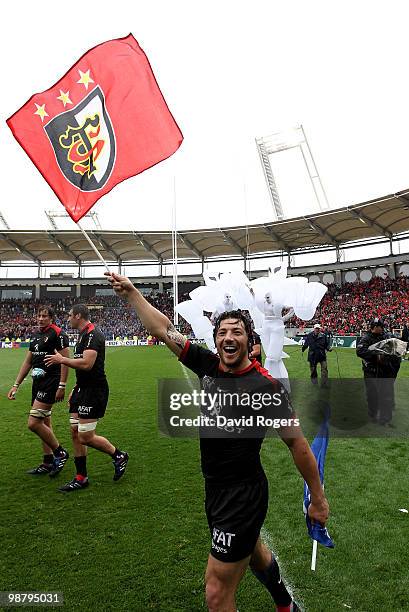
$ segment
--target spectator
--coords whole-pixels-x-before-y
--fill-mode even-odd
[[[328,383],[328,370],[326,356],[326,352],[330,349],[328,337],[326,334],[321,331],[321,327],[318,323],[314,325],[314,330],[306,336],[305,341],[302,347],[302,353],[308,348],[308,360],[310,365],[311,381],[314,385],[318,383],[317,365],[320,364],[321,370],[321,386],[325,387]]]

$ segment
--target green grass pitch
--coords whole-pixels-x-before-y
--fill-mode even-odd
[[[112,481],[113,470],[110,458],[90,449],[88,462],[91,486],[86,490],[64,496],[55,489],[74,475],[71,458],[57,479],[29,477],[25,472],[41,460],[40,443],[26,428],[31,382],[24,382],[14,403],[4,398],[24,357],[24,350],[0,351],[0,452],[2,461],[0,591],[63,591],[66,610],[133,612],[194,612],[206,609],[203,594],[203,574],[210,543],[203,507],[203,484],[200,472],[197,440],[164,438],[157,431],[157,378],[162,377],[183,377],[181,366],[165,347],[111,348],[107,353],[107,369],[111,390],[109,408],[97,431],[131,454],[127,474],[117,484]],[[316,573],[310,572],[311,546],[301,511],[302,483],[285,445],[278,439],[267,439],[263,445],[262,459],[270,484],[270,506],[263,533],[281,561],[282,570],[295,595],[308,612],[409,610],[409,515],[398,510],[409,506],[408,439],[396,438],[331,439],[326,461],[326,489],[332,510],[328,528],[337,545],[333,551],[319,547]],[[274,608],[268,595],[248,571],[240,587],[237,602],[241,612],[266,612]],[[337,357],[342,377],[360,376],[360,362],[352,349],[341,349],[329,355],[330,375],[338,377]],[[54,406],[54,428],[62,444],[71,449],[67,412],[64,405]],[[291,376],[308,378],[308,367],[298,348],[288,348],[291,359],[285,361]],[[409,376],[409,363],[404,361],[399,377]]]

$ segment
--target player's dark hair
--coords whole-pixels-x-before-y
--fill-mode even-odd
[[[47,314],[51,319],[53,321],[55,320],[55,316],[54,311],[50,306],[44,305],[39,305],[37,309],[37,315],[41,313],[42,312],[46,312]]]
[[[74,304],[72,307],[72,311],[73,315],[78,315],[78,314],[85,320],[89,320],[89,311],[88,307],[84,304]]]
[[[252,324],[250,318],[246,315],[244,311],[237,309],[238,310],[227,311],[220,314],[217,318],[215,322],[213,333],[213,338],[216,343],[216,337],[222,321],[228,319],[234,319],[242,321],[246,332],[248,337],[248,351],[250,355],[253,347],[253,333]]]

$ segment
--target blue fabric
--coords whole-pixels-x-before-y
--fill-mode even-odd
[[[329,427],[328,423],[329,417],[329,410],[328,410],[323,422],[318,433],[311,444],[311,449],[317,461],[320,478],[322,485],[324,482],[324,472],[325,460],[329,439]],[[313,524],[308,514],[308,508],[311,502],[310,495],[310,491],[308,486],[304,481],[304,509],[308,533],[311,538],[317,541],[326,547],[333,548],[334,544],[327,530],[327,528],[318,523]]]

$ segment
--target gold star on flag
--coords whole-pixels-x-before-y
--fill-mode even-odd
[[[44,117],[48,117],[49,116],[45,109],[45,104],[41,105],[41,106],[36,103],[35,104],[35,105],[37,109],[34,114],[40,115],[42,122],[44,121]]]
[[[76,82],[84,85],[87,91],[88,89],[89,83],[94,83],[94,81],[90,76],[90,69],[89,69],[85,72],[80,71],[82,70],[78,70],[78,71],[80,75],[80,79]]]
[[[65,108],[67,104],[72,104],[72,102],[69,97],[69,91],[65,92],[63,92],[60,88],[60,96],[57,97],[58,100],[61,100]]]

